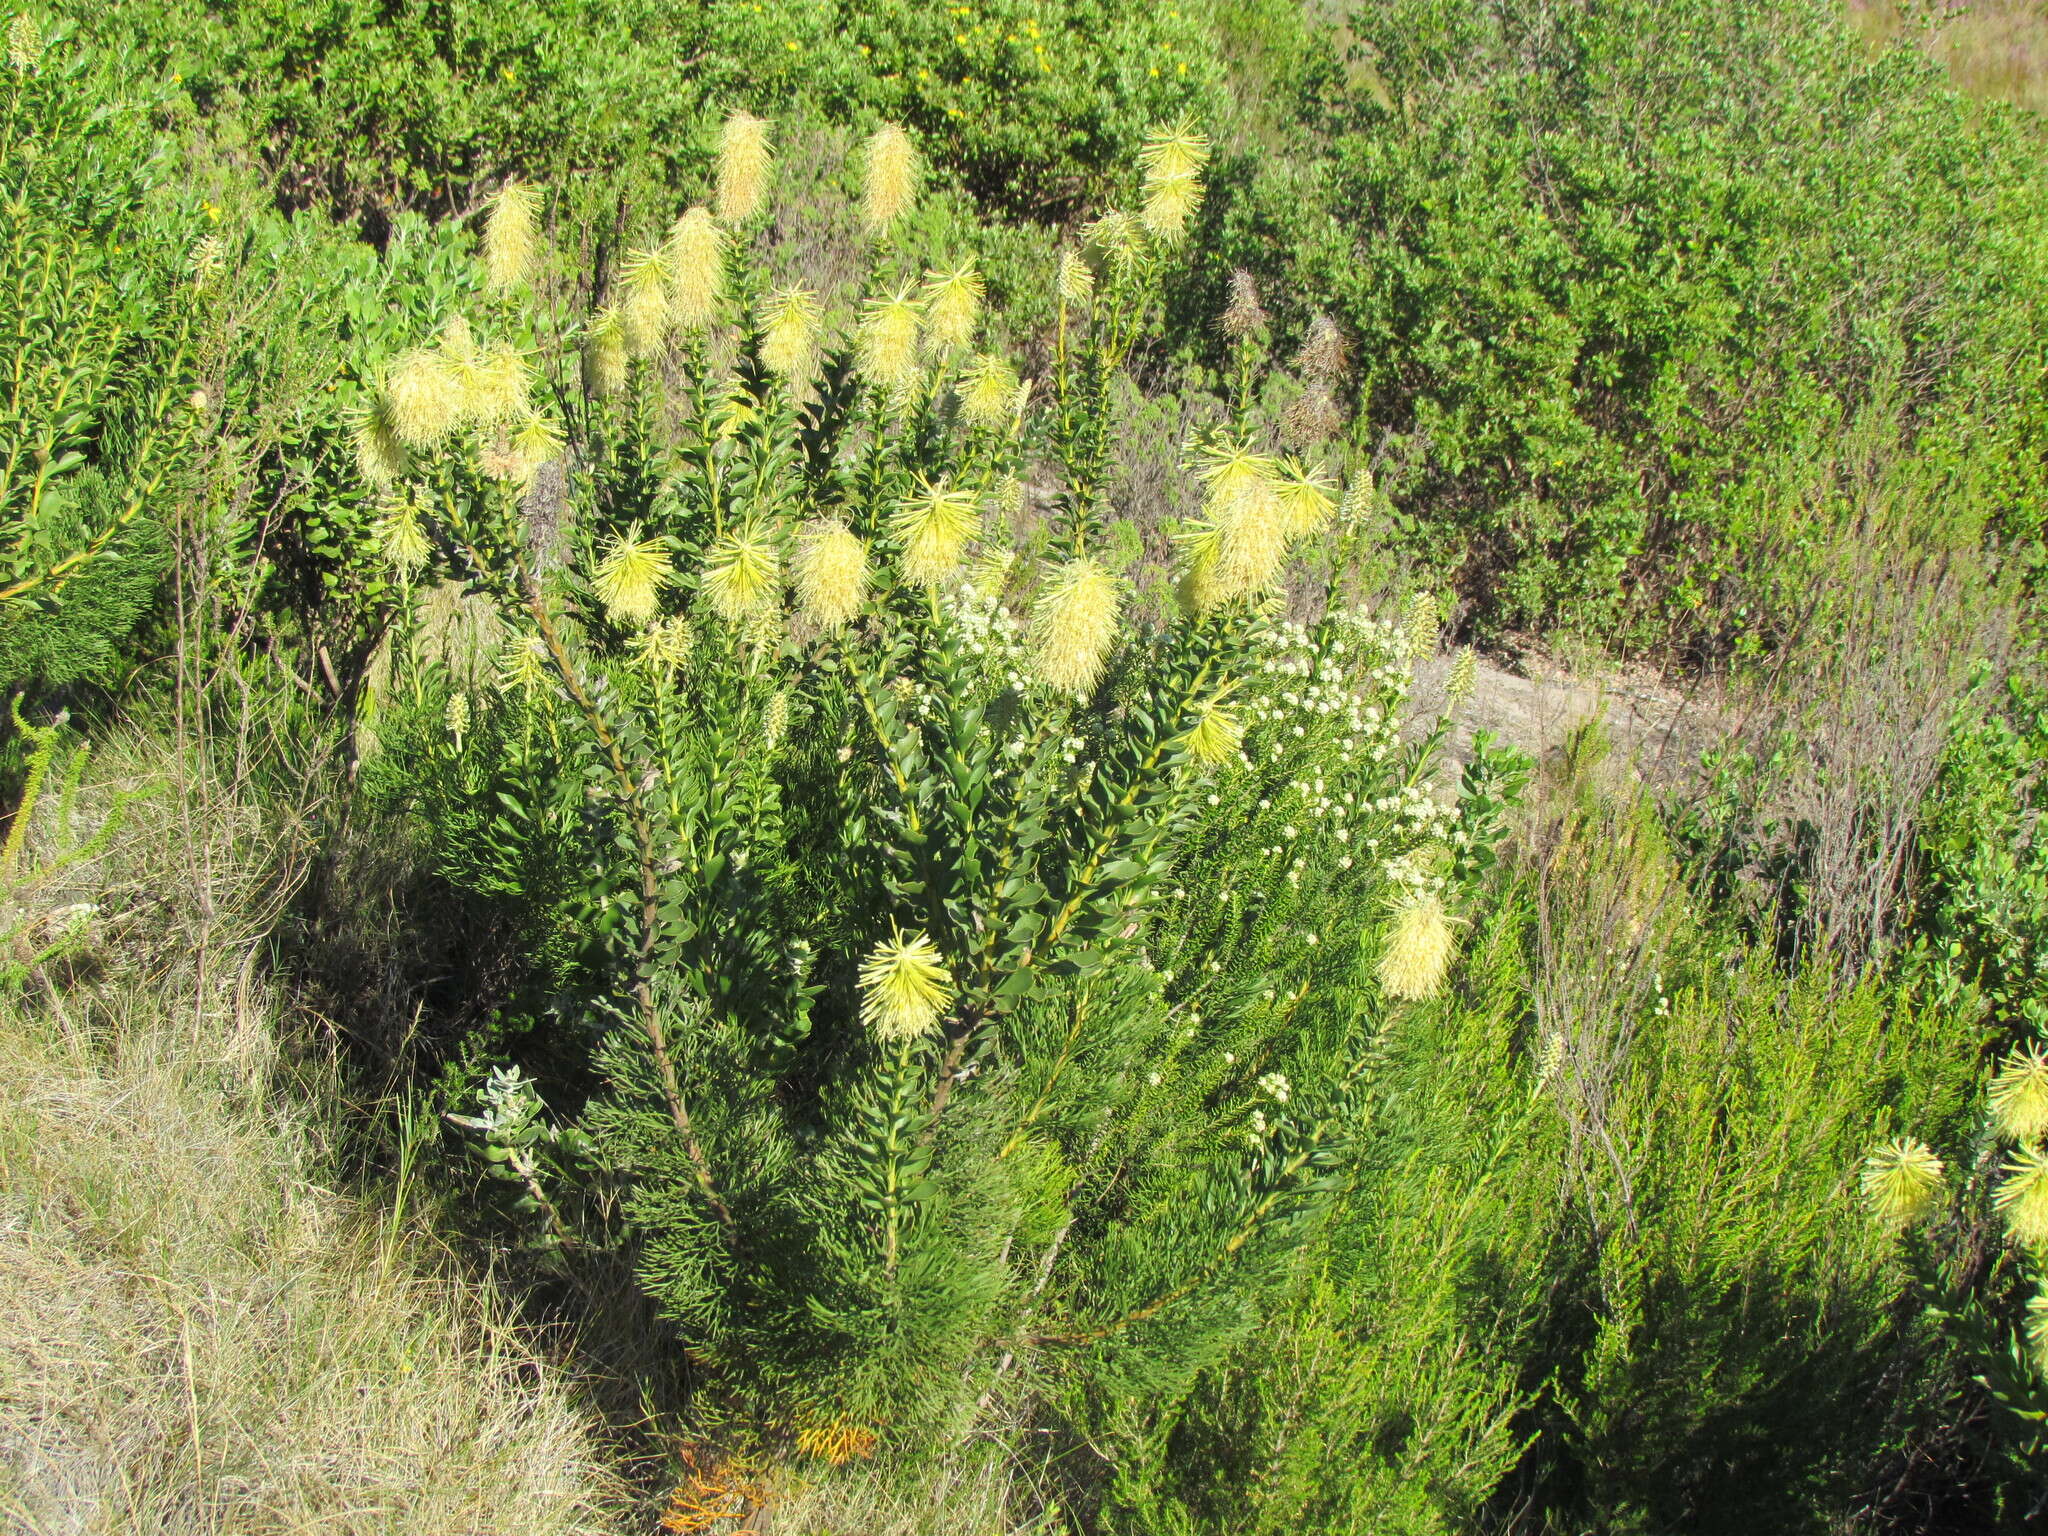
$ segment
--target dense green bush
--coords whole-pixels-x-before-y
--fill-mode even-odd
[[[1724,5],[1677,0],[1516,1],[1490,6],[1383,0],[1347,12],[1374,84],[1318,101],[1293,154],[1254,154],[1220,179],[1214,261],[1265,271],[1289,307],[1330,306],[1356,336],[1365,422],[1404,441],[1394,535],[1414,557],[1457,575],[1481,628],[1553,625],[1648,640],[1662,623],[1683,646],[1769,645],[1800,607],[1769,580],[1821,523],[1848,521],[1852,495],[1824,478],[1827,446],[1878,402],[1895,410],[1898,440],[1931,459],[1976,467],[1970,495],[1918,535],[1970,543],[1994,520],[2024,541],[2037,536],[2043,233],[2038,129],[2010,112],[1961,100],[1909,44],[1867,57],[1829,0]]]

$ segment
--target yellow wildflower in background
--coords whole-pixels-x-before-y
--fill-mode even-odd
[[[933,1032],[952,997],[949,974],[939,951],[927,934],[920,932],[906,939],[899,930],[889,939],[878,942],[861,968],[862,1021],[882,1043],[892,1043],[920,1038]]]
[[[620,267],[617,311],[629,353],[641,358],[658,351],[666,338],[671,318],[670,305],[671,274],[666,252],[643,249],[631,250]]]
[[[1015,369],[1006,358],[991,352],[978,355],[965,374],[960,394],[962,415],[970,424],[983,427],[1001,425],[1013,419],[1017,411],[1020,383]]]
[[[1116,636],[1121,597],[1117,579],[1093,559],[1075,558],[1052,574],[1038,597],[1033,624],[1034,662],[1040,678],[1055,691],[1086,696],[1095,689]]]
[[[926,275],[923,304],[926,342],[933,351],[943,351],[966,344],[972,337],[979,314],[985,286],[974,261],[970,258],[949,271],[929,270]]]
[[[761,203],[771,159],[767,122],[741,110],[728,116],[721,130],[717,162],[716,195],[718,219],[729,226],[751,217]]]
[[[377,532],[379,547],[387,562],[402,575],[409,578],[427,565],[432,555],[431,544],[422,525],[416,498],[409,493],[395,498],[385,509],[378,521]]]
[[[1094,273],[1078,251],[1071,247],[1062,247],[1058,254],[1055,275],[1055,286],[1058,296],[1067,303],[1078,305],[1088,302],[1094,290]]]
[[[1378,967],[1378,977],[1385,995],[1398,1000],[1422,1000],[1434,996],[1442,985],[1455,946],[1451,923],[1440,896],[1433,894],[1411,894],[1399,900]]]
[[[906,286],[893,294],[868,301],[858,335],[860,369],[871,384],[888,391],[906,391],[918,377],[917,345],[921,312],[912,289]]]
[[[658,539],[641,540],[637,523],[625,534],[611,539],[593,574],[592,587],[610,620],[624,628],[645,624],[657,612],[660,593],[672,581],[672,561],[664,542]]]
[[[460,425],[466,402],[460,379],[446,357],[437,349],[417,348],[401,357],[390,373],[384,391],[390,425],[398,441],[409,449],[432,449]]]
[[[582,355],[582,373],[585,391],[594,396],[610,395],[623,387],[627,374],[629,355],[624,324],[616,307],[608,307],[595,317],[585,336]]]
[[[913,205],[918,194],[922,173],[920,157],[908,133],[902,127],[890,123],[878,129],[867,141],[863,185],[863,220],[870,233],[881,234]]]
[[[800,609],[809,620],[823,630],[835,630],[850,622],[858,613],[867,593],[869,575],[865,545],[837,519],[827,519],[808,526],[801,536],[793,568]]]
[[[901,572],[906,580],[918,586],[934,589],[958,568],[967,543],[979,532],[981,516],[975,493],[971,489],[950,488],[942,481],[936,484],[920,477],[918,493],[903,500],[892,515],[890,526],[902,546]]]
[[[1270,458],[1253,452],[1247,443],[1225,438],[1202,446],[1196,471],[1206,490],[1202,516],[1180,538],[1187,556],[1182,593],[1198,612],[1226,602],[1264,597],[1276,588],[1288,551],[1290,516],[1276,493],[1277,467]]]
[[[630,646],[637,662],[645,669],[665,679],[671,679],[687,662],[694,647],[694,633],[687,620],[679,616],[668,616],[652,623],[633,637]]]

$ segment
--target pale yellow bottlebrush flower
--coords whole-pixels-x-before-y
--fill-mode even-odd
[[[1176,247],[1185,241],[1189,226],[1203,199],[1204,187],[1198,175],[1187,174],[1146,179],[1141,219],[1146,231],[1163,247]]]
[[[763,713],[762,728],[763,745],[772,752],[780,746],[787,735],[792,713],[792,692],[786,687],[775,692]]]
[[[1321,474],[1293,458],[1282,459],[1274,483],[1274,491],[1283,513],[1285,525],[1284,534],[1289,543],[1295,543],[1321,532],[1329,523],[1335,510],[1334,486]]]
[[[531,413],[516,424],[510,435],[512,462],[511,480],[522,490],[529,486],[539,469],[561,457],[565,444],[560,425],[552,417],[539,413]]]
[[[1446,685],[1446,699],[1454,707],[1471,696],[1476,686],[1476,656],[1468,645],[1460,648],[1453,663]]]
[[[552,659],[545,643],[538,634],[517,635],[508,641],[499,654],[495,676],[495,687],[503,694],[520,693],[529,701],[548,683]]]
[[[394,499],[380,514],[376,530],[380,550],[387,562],[403,576],[409,578],[425,567],[431,559],[432,546],[423,526],[417,499],[409,492]]]
[[[505,183],[493,199],[484,229],[483,252],[487,287],[498,290],[509,289],[524,281],[532,269],[537,247],[537,225],[540,202],[539,190],[516,178]]]
[[[2018,1052],[2006,1060],[1990,1086],[1989,1101],[1992,1117],[2001,1135],[2016,1142],[2033,1143],[2048,1135],[2048,1058],[2037,1045]]]
[[[1942,1185],[1943,1163],[1925,1143],[1907,1136],[1881,1145],[1865,1157],[1860,1176],[1860,1188],[1867,1210],[1886,1227],[1900,1228],[1918,1221],[1931,1210]]]
[[[957,570],[968,542],[979,533],[981,514],[974,491],[948,487],[943,481],[935,483],[920,477],[918,493],[904,499],[891,517],[890,527],[902,547],[900,570],[907,581],[924,588],[936,588]]]
[[[922,180],[921,159],[907,131],[890,123],[881,127],[867,140],[863,182],[863,221],[871,234],[881,234],[915,203]]]
[[[919,932],[907,938],[898,930],[891,938],[877,943],[861,967],[862,1021],[880,1042],[893,1043],[925,1037],[935,1030],[952,997],[950,977],[942,955],[926,933]]]
[[[1206,488],[1202,516],[1180,538],[1184,552],[1183,600],[1199,612],[1239,599],[1258,600],[1275,590],[1288,554],[1290,519],[1276,492],[1277,467],[1270,458],[1253,452],[1247,443],[1225,438],[1202,446],[1196,472]]]
[[[1440,622],[1438,603],[1433,593],[1419,589],[1410,597],[1403,623],[1403,642],[1407,656],[1412,659],[1434,655],[1439,634]]]
[[[893,294],[867,301],[857,338],[860,370],[871,385],[888,392],[906,392],[915,382],[919,374],[918,343],[921,310],[912,288],[906,286]]]
[[[1058,296],[1068,304],[1079,305],[1087,303],[1092,296],[1095,284],[1094,273],[1078,250],[1064,245],[1058,253],[1055,276],[1055,286]]]
[[[36,66],[43,53],[43,40],[39,27],[26,13],[15,15],[10,24],[8,34],[8,59],[10,67],[18,74],[24,74]]]
[[[966,344],[972,337],[979,315],[985,287],[974,260],[970,258],[959,266],[945,271],[934,269],[927,272],[923,293],[925,340],[932,351],[942,352]]]
[[[1213,698],[1197,706],[1195,724],[1186,736],[1186,750],[1196,763],[1205,767],[1217,766],[1233,758],[1241,747],[1246,728],[1235,713],[1227,709],[1220,698]]]
[[[1455,945],[1451,922],[1440,896],[1410,894],[1398,902],[1376,973],[1385,995],[1398,1000],[1424,1000],[1437,994],[1447,973]]]
[[[457,751],[461,750],[463,737],[469,732],[472,720],[471,702],[467,693],[458,689],[450,694],[444,707],[444,724],[448,734],[453,738]]]
[[[1014,550],[1002,547],[984,549],[969,570],[967,581],[980,595],[992,601],[1000,601],[1006,590],[1017,558]]]
[[[716,613],[729,622],[739,622],[776,604],[781,577],[780,553],[768,529],[750,520],[726,532],[707,550],[700,588]]]
[[[1091,221],[1082,231],[1083,249],[1094,254],[1098,266],[1114,280],[1126,280],[1135,272],[1147,249],[1144,227],[1140,219],[1124,211],[1112,210]]]
[[[707,207],[693,206],[678,217],[666,240],[665,253],[670,279],[670,316],[674,324],[687,331],[700,332],[716,321],[726,287],[726,239]]]
[[[687,620],[679,616],[669,616],[657,620],[635,635],[629,643],[636,663],[645,671],[667,680],[686,665],[694,647],[694,632]]]
[[[1210,142],[1197,128],[1192,118],[1184,115],[1171,124],[1158,126],[1149,132],[1139,153],[1139,166],[1147,178],[1198,174],[1207,163],[1210,153]]]
[[[1035,606],[1032,634],[1035,667],[1041,679],[1056,692],[1086,696],[1093,691],[1099,680],[1117,634],[1121,595],[1118,580],[1097,562],[1084,557],[1072,560],[1051,574],[1041,591]]]
[[[1006,358],[992,352],[978,355],[963,377],[960,392],[961,414],[971,425],[988,427],[1006,424],[1015,417],[1020,383],[1015,369]]]
[[[642,358],[659,350],[666,338],[670,322],[671,273],[666,252],[638,249],[630,252],[621,265],[617,309],[629,354]]]
[[[2048,1153],[2030,1148],[2021,1150],[2004,1165],[2005,1178],[1994,1195],[1994,1206],[2004,1220],[2009,1234],[2021,1245],[2032,1248],[2048,1245]]]
[[[473,365],[467,368],[464,383],[468,417],[478,424],[486,426],[522,419],[531,413],[529,398],[531,382],[528,364],[516,348],[500,346],[477,352]]]
[[[397,432],[394,409],[388,395],[378,393],[361,409],[352,427],[352,442],[359,472],[372,486],[385,487],[404,477],[410,470],[409,455]]]
[[[716,169],[716,198],[718,219],[729,227],[750,218],[762,202],[771,160],[767,122],[743,111],[736,111],[727,118],[721,130]]]
[[[2024,1325],[2026,1335],[2037,1369],[2048,1374],[2048,1289],[2037,1289],[2027,1304]]]
[[[652,619],[658,610],[660,593],[672,580],[673,562],[664,542],[658,539],[642,540],[637,523],[625,534],[612,537],[592,576],[592,588],[612,622],[623,627],[637,627]]]
[[[582,352],[582,377],[586,392],[593,396],[605,396],[617,392],[626,382],[629,360],[625,326],[616,307],[607,307],[595,317],[585,334]]]
[[[798,286],[774,291],[763,300],[756,319],[761,333],[760,355],[763,366],[793,385],[808,377],[815,358],[818,333],[822,312],[814,294]]]
[[[823,630],[837,630],[853,620],[864,602],[870,578],[865,544],[836,519],[826,519],[807,526],[800,537],[793,570],[799,605],[806,618]]]
[[[411,450],[433,449],[462,423],[467,401],[459,378],[445,356],[435,349],[418,348],[402,356],[390,372],[384,390],[391,427],[399,442]]]

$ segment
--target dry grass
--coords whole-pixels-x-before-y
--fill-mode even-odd
[[[1926,41],[1930,51],[1946,65],[1957,88],[1980,98],[2004,101],[2036,110],[2048,110],[2048,5],[2031,0],[1934,0]],[[1903,7],[1894,0],[1850,0],[1849,17],[1857,31],[1874,42],[1888,42],[1907,28],[1919,7]]]
[[[279,1049],[288,1004],[265,983],[260,963],[275,886],[277,831],[243,806],[191,790],[199,775],[132,741],[97,782],[158,780],[105,853],[35,900],[101,904],[81,954],[0,1002],[0,1529],[42,1536],[100,1533],[517,1533],[533,1536],[612,1529],[622,1503],[588,1419],[559,1372],[520,1341],[488,1287],[450,1276],[398,1222],[330,1189],[332,1081]]]

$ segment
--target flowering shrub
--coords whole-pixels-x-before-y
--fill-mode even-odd
[[[601,1080],[569,1136],[519,1133],[517,1182],[555,1245],[627,1244],[646,1288],[721,1382],[816,1438],[1037,1399],[1058,1360],[1086,1356],[1119,1393],[1181,1382],[1255,1322],[1282,1255],[1345,1181],[1388,1010],[1439,991],[1454,960],[1460,868],[1498,823],[1471,820],[1427,786],[1437,735],[1400,736],[1411,666],[1438,638],[1430,601],[1389,623],[1344,604],[1344,535],[1310,577],[1294,560],[1370,488],[1261,451],[1249,427],[1188,445],[1204,501],[1182,526],[1169,616],[1138,609],[1105,476],[1109,392],[1199,203],[1206,142],[1185,124],[1148,141],[1139,211],[1106,215],[1061,263],[1059,336],[1046,377],[1028,380],[987,345],[982,284],[971,255],[919,274],[891,241],[918,181],[905,138],[885,129],[869,146],[863,206],[876,257],[858,292],[809,292],[751,255],[773,133],[734,117],[711,195],[625,261],[594,309],[555,329],[546,296],[574,291],[538,233],[539,194],[508,187],[484,223],[480,303],[386,364],[355,429],[393,579],[420,589],[444,573],[490,603],[497,639],[460,655],[419,604],[395,640],[372,774],[431,828],[447,878],[525,926],[556,1079],[537,1089],[567,1109],[582,1071]],[[1304,580],[1318,586],[1312,624],[1285,617]]]

